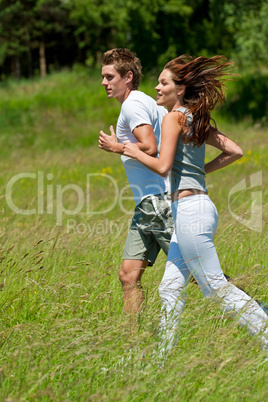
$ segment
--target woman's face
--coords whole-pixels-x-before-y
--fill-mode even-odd
[[[155,88],[157,92],[157,104],[163,106],[164,106],[170,111],[172,110],[174,106],[178,101],[178,85],[177,87],[172,79],[172,77],[171,73],[168,69],[164,69],[160,75],[159,78],[159,83]]]

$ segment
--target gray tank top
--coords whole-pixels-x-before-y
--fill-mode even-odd
[[[170,176],[170,182],[171,194],[177,190],[190,189],[194,189],[201,190],[207,192],[205,180],[205,172],[204,168],[205,154],[205,142],[199,147],[194,145],[193,141],[186,144],[183,141],[182,136],[179,136],[175,157],[173,165]],[[184,107],[181,107],[175,110],[177,110],[185,114],[187,120],[188,126],[192,120],[192,113],[187,113],[188,109]]]

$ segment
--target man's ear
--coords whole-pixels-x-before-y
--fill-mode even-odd
[[[126,82],[127,83],[131,83],[133,79],[133,73],[132,71],[128,71],[125,76]]]

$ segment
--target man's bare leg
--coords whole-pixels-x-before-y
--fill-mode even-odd
[[[148,261],[138,260],[123,260],[122,266],[119,274],[119,278],[122,284],[123,290],[123,295],[124,311],[128,314],[136,314],[140,312],[145,298],[143,290],[141,284],[141,278],[145,270],[148,265]]]

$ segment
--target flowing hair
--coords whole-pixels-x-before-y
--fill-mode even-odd
[[[195,145],[200,146],[207,140],[210,128],[216,129],[216,123],[211,116],[211,112],[215,107],[218,102],[222,103],[226,97],[225,90],[226,87],[224,82],[231,79],[230,76],[238,75],[230,72],[233,63],[228,61],[224,56],[215,56],[210,58],[202,57],[195,58],[188,55],[182,55],[167,63],[164,68],[169,70],[172,74],[172,78],[176,85],[181,86],[185,86],[184,103],[187,108],[193,115],[193,119],[184,136],[184,143],[194,142]],[[214,125],[214,128],[211,124],[211,121]]]

